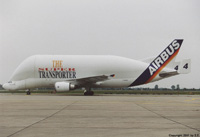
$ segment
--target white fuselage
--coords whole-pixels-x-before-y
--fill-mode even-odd
[[[10,90],[25,89],[45,87],[54,87],[55,83],[61,81],[69,81],[82,78],[102,75],[109,74],[115,74],[115,77],[92,85],[90,86],[95,87],[126,87],[130,86],[133,82],[148,66],[148,64],[143,62],[130,59],[122,57],[106,55],[65,55],[36,55],[28,58],[20,64],[12,76],[9,83]]]
[[[91,94],[91,88],[96,87],[124,87],[135,86],[145,84],[176,75],[183,73],[189,73],[191,70],[191,60],[185,60],[181,62],[175,62],[175,58],[179,51],[183,41],[183,39],[175,39],[154,59],[149,59],[141,61],[138,61],[122,57],[115,56],[97,55],[39,55],[31,56],[21,63],[15,71],[10,80],[10,82],[3,84],[3,88],[10,90],[28,89],[44,87],[55,87],[55,91],[67,91],[78,88],[85,87],[87,94]]]

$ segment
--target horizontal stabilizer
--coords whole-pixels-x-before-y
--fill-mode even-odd
[[[160,77],[165,78],[173,76],[178,75],[178,72],[177,71],[173,71],[171,72],[163,72],[159,74]]]

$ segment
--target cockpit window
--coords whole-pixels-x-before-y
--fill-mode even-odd
[[[12,81],[7,82],[10,83],[12,83]]]

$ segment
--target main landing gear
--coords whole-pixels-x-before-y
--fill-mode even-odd
[[[26,92],[27,95],[31,95],[30,89],[27,89]]]
[[[84,95],[87,96],[93,96],[94,94],[94,92],[90,90],[92,89],[90,88],[86,88],[84,92]]]

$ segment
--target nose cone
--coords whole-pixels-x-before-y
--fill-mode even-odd
[[[6,83],[2,85],[3,89],[9,90],[8,89],[8,83]]]
[[[6,86],[5,85],[4,83],[2,86],[4,90]]]

